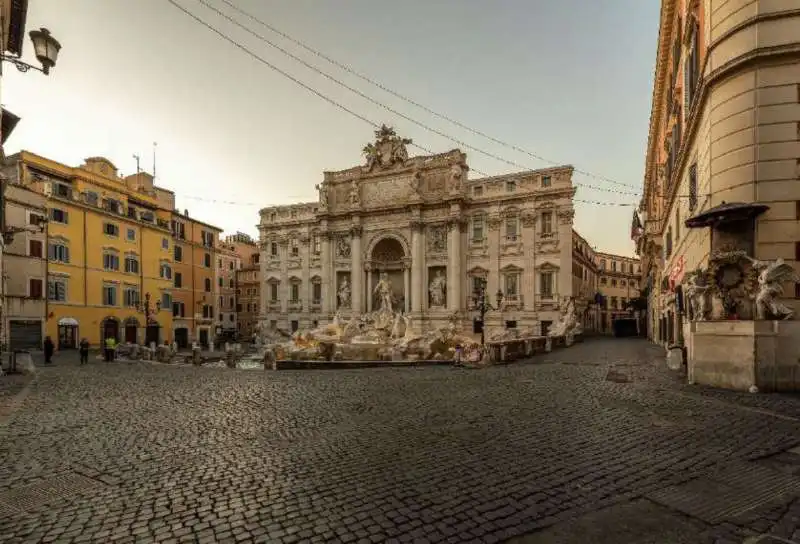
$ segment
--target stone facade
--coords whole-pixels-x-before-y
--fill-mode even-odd
[[[605,253],[596,253],[599,271],[599,290],[603,298],[601,310],[601,322],[600,331],[605,334],[612,334],[612,324],[615,319],[634,317],[629,305],[640,296],[641,265],[639,259],[635,258]]]
[[[595,251],[592,247],[577,231],[573,230],[572,235],[573,242],[572,259],[572,290],[575,302],[576,312],[585,333],[590,334],[600,331],[600,305],[597,296],[599,292],[599,266]]]
[[[757,220],[754,253],[759,260],[782,258],[796,266],[800,259],[797,234],[800,223],[800,169],[798,163],[800,108],[800,14],[796,0],[705,0],[691,3],[674,0],[663,0],[643,198],[640,210],[644,230],[637,238],[637,249],[642,258],[646,291],[649,299],[648,336],[664,344],[680,342],[683,319],[673,291],[687,272],[707,264],[711,243],[709,229],[686,229],[684,220],[724,202],[761,202],[771,208]],[[784,303],[799,311],[800,288],[786,285]]]
[[[400,138],[385,125],[364,149],[367,164],[337,172],[325,172],[317,202],[264,208],[260,212],[261,272],[261,326],[275,325],[286,329],[310,327],[330,320],[337,311],[347,316],[379,309],[379,290],[389,287],[393,309],[412,315],[416,327],[444,325],[455,314],[463,327],[470,328],[473,289],[484,280],[493,305],[499,290],[504,296],[501,307],[487,315],[486,326],[530,326],[547,328],[558,316],[563,301],[572,296],[571,270],[573,205],[572,167],[568,166],[469,180],[465,154],[458,150],[431,156],[408,157],[406,146],[411,141]]]

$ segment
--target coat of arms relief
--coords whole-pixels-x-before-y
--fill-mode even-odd
[[[387,168],[396,165],[403,166],[409,158],[406,146],[413,143],[411,139],[398,137],[394,129],[384,124],[375,133],[376,141],[365,146],[362,151],[366,158],[366,164],[363,169],[366,172],[370,172],[377,168]]]

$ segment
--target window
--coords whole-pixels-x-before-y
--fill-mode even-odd
[[[57,241],[49,242],[48,251],[48,259],[55,262],[68,263],[70,262],[70,254],[68,246],[63,242]]]
[[[612,261],[611,264],[611,270],[614,272],[618,271],[617,270],[617,264],[619,264],[615,261]]]
[[[173,302],[172,305],[173,317],[185,317],[185,304],[182,302]]]
[[[479,185],[473,187],[473,196],[476,197],[481,197],[483,194],[483,187]]]
[[[161,245],[162,249],[166,249],[165,250],[169,249],[169,242],[168,238],[164,237],[162,239]]]
[[[553,212],[543,212],[541,215],[541,228],[540,228],[542,236],[551,236],[553,233]]]
[[[205,247],[213,247],[214,245],[214,237],[212,232],[205,231],[201,231],[201,236],[202,242]]]
[[[270,285],[270,299],[273,303],[278,301],[278,285],[274,283]]]
[[[232,313],[228,315],[228,318],[230,322],[231,322],[235,321],[235,317]]]
[[[314,255],[319,255],[321,252],[321,241],[320,236],[315,234],[312,238],[312,251]]]
[[[128,273],[139,274],[139,264],[138,257],[133,254],[129,254],[125,256],[125,272]]]
[[[168,293],[162,293],[161,302],[161,306],[159,306],[163,309],[166,309],[172,307],[172,298],[170,294]]]
[[[218,268],[223,268],[223,263],[222,259],[218,259]]]
[[[43,243],[39,240],[29,240],[29,248],[28,255],[32,257],[43,258]]]
[[[613,310],[617,309],[618,305],[618,302],[617,297],[611,297],[610,302],[610,308]]]
[[[516,189],[516,182],[514,181],[507,181],[505,185],[506,189],[506,192],[514,192]]]
[[[690,112],[699,86],[700,69],[699,60],[700,56],[699,45],[699,26],[696,18],[691,25],[691,41],[690,48],[684,62],[684,106],[687,116]]]
[[[625,287],[626,285],[626,281],[624,280],[620,280],[620,285],[621,287]]]
[[[218,285],[221,289],[223,286],[224,280],[221,276],[219,279],[218,277]]]
[[[515,272],[516,273],[511,273],[505,274],[504,279],[504,292],[507,297],[516,297],[519,293],[519,280],[520,274]]]
[[[52,278],[48,280],[48,299],[52,301],[67,301],[67,286],[68,280],[65,278]]]
[[[93,206],[97,206],[99,198],[97,193],[93,191],[90,191],[86,192],[85,197],[86,203]]]
[[[105,235],[115,237],[119,237],[119,226],[113,223],[103,223],[103,231]]]
[[[546,188],[551,187],[552,182],[551,177],[551,176],[547,175],[549,176],[542,176],[541,181],[541,186],[542,188]]]
[[[29,298],[35,299],[39,299],[43,298],[43,280],[36,278],[30,278],[29,281],[29,293],[28,291]]]
[[[127,307],[137,307],[140,303],[140,295],[138,287],[125,286],[123,294],[124,298],[124,305]]]
[[[278,256],[278,246],[277,242],[274,241],[270,243],[270,252],[271,256],[276,257]]]
[[[68,199],[72,199],[72,189],[70,186],[59,183],[54,183],[52,187],[54,194],[59,197]]]
[[[606,285],[607,283],[607,278],[603,277],[600,280],[600,284],[602,285]]]
[[[69,215],[67,211],[56,208],[52,208],[49,215],[50,221],[64,224],[68,224]]]
[[[170,264],[162,263],[160,267],[160,277],[166,279],[172,279],[172,272],[171,267],[168,265]]]
[[[300,285],[297,283],[293,283],[290,287],[290,298],[291,302],[298,302],[300,297],[299,298]]]
[[[229,279],[229,288],[233,289],[234,287],[234,279],[230,278],[232,279]]]
[[[484,240],[484,220],[483,216],[475,216],[472,220],[472,242],[480,242]]]
[[[204,256],[204,265],[206,268],[210,268],[211,266],[211,256],[209,253],[205,253]]]
[[[601,269],[604,270],[606,269],[607,265],[607,263],[606,259],[601,259],[600,266]]]
[[[118,271],[120,267],[120,262],[119,255],[113,252],[107,251],[103,253],[103,266],[105,270],[114,271]]]
[[[136,237],[136,233],[134,229],[128,227],[127,232],[127,240],[130,241],[135,241]]]
[[[611,286],[613,287],[617,287],[617,281],[616,279],[612,279],[611,282]]]
[[[208,319],[213,319],[213,307],[209,305],[205,304],[204,304],[202,308],[202,314],[203,318]]]
[[[234,263],[235,262],[231,261],[229,263],[229,270],[234,270]]]
[[[28,225],[45,227],[47,220],[45,216],[38,214],[30,212],[28,218]]]
[[[672,254],[673,245],[672,234],[672,229],[673,228],[669,227],[667,233],[665,244],[665,248],[664,249],[666,258],[669,258]]]
[[[117,306],[117,286],[110,284],[104,284],[102,288],[102,301],[103,305],[108,306]]]
[[[232,310],[235,306],[235,299],[232,295],[230,298],[229,296],[229,306]]]
[[[294,256],[298,256],[299,254],[299,250],[298,241],[296,238],[292,238],[291,241],[291,255]]]
[[[517,241],[518,233],[518,217],[510,217],[505,219],[506,240],[512,242]]]
[[[181,240],[185,240],[185,224],[177,221],[173,221],[171,227],[172,225],[172,231],[174,236]]]
[[[541,296],[549,298],[553,296],[554,292],[554,273],[549,271],[540,273],[540,292]]]
[[[224,298],[223,296],[219,296],[219,307],[222,308],[224,307]]]
[[[271,213],[270,216],[270,221],[273,222],[276,220],[276,213]]]
[[[174,287],[179,288],[183,287],[182,286],[182,275],[179,271],[174,274]]]
[[[322,286],[320,282],[316,282],[312,284],[312,302],[315,304],[320,304],[322,299]]]
[[[697,163],[690,165],[688,176],[689,178],[688,183],[689,187],[688,204],[689,210],[693,210],[696,208],[698,201],[698,191],[697,168]]]
[[[212,282],[210,278],[205,278],[204,283],[204,288],[205,292],[211,292],[212,284]]]
[[[182,255],[183,251],[181,246],[175,245],[174,248],[174,260],[177,262],[182,262]]]

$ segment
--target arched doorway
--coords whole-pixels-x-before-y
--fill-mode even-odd
[[[145,345],[149,346],[153,343],[159,346],[160,342],[160,325],[155,322],[150,322],[147,326],[145,332]]]
[[[120,339],[120,322],[116,317],[111,316],[104,318],[101,322],[101,342],[108,338],[114,338],[118,343]]]
[[[187,349],[189,346],[189,333],[188,329],[184,327],[176,328],[174,334],[175,336],[174,341],[175,341],[179,349]]]
[[[58,350],[71,349],[75,349],[78,344],[78,321],[71,317],[63,317],[58,320]]]
[[[381,308],[381,297],[379,293],[375,292],[384,273],[391,285],[392,305],[392,310],[409,310],[410,282],[409,271],[405,265],[405,252],[402,242],[393,236],[388,236],[379,240],[374,246],[369,257],[369,268],[367,280],[368,310],[372,311]]]
[[[125,342],[130,343],[138,343],[138,329],[140,326],[138,319],[135,317],[130,317],[125,320],[124,325],[124,336]]]

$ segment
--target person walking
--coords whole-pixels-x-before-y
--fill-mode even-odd
[[[81,366],[88,363],[89,347],[89,343],[86,338],[82,338],[79,345],[80,361]]]
[[[43,347],[44,349],[45,364],[51,364],[53,355],[55,350],[55,346],[50,336],[46,336]]]
[[[105,348],[104,353],[106,362],[112,362],[114,359],[116,344],[116,338],[110,336],[105,339]]]

